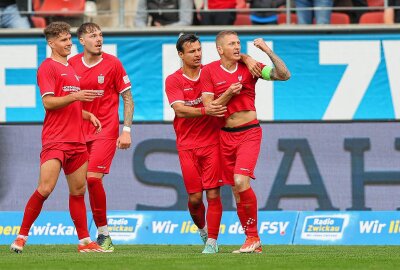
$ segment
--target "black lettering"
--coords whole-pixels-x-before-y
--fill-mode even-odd
[[[308,198],[306,197],[316,198],[319,206],[316,210],[338,210],[338,208],[333,207],[325,187],[317,165],[307,140],[305,139],[280,139],[278,142],[278,149],[284,152],[284,155],[276,176],[269,196],[266,205],[262,210],[282,210],[278,208],[280,198]],[[311,183],[307,185],[301,184],[292,184],[290,185],[286,184],[296,153],[299,153],[305,169]]]

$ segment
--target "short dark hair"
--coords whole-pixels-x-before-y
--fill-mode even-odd
[[[180,52],[184,52],[184,50],[183,46],[186,42],[193,43],[197,41],[199,41],[200,43],[199,37],[194,34],[181,34],[177,41],[176,46],[177,51]]]
[[[100,26],[98,24],[91,22],[87,22],[89,23],[83,23],[77,30],[77,35],[78,39],[82,37],[83,34],[91,33],[97,30],[101,30]]]
[[[234,35],[238,36],[237,32],[230,30],[224,30],[220,32],[219,32],[216,37],[216,45],[218,46],[220,41],[226,36],[229,35]]]
[[[70,30],[71,26],[68,23],[59,21],[57,22],[53,22],[48,25],[44,30],[44,33],[46,40],[50,40],[49,39],[58,37],[59,35],[63,33],[67,33],[70,34]]]

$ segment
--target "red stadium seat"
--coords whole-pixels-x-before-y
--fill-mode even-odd
[[[35,16],[31,16],[31,19],[34,27],[37,28],[45,28],[46,26],[46,20],[42,17]]]
[[[236,15],[236,19],[234,23],[234,25],[252,25],[250,18],[250,17],[249,13],[237,13]]]
[[[367,0],[367,3],[368,7],[383,7],[384,5],[384,0]]]
[[[85,0],[44,0],[38,9],[34,11],[40,12],[39,15],[54,16],[79,16],[83,15],[85,6]]]
[[[252,25],[250,18],[250,14],[248,6],[245,0],[237,0],[236,4],[236,8],[238,11],[236,15],[236,19],[234,23],[234,25]]]
[[[383,24],[384,22],[384,12],[368,12],[366,13],[365,13],[360,17],[359,24]]]
[[[280,24],[286,24],[286,22],[287,18],[286,13],[279,13],[278,16],[277,23]],[[297,15],[293,13],[292,12],[290,16],[291,24],[297,24]]]
[[[332,12],[331,15],[331,24],[350,24],[350,18],[348,14],[337,12]]]
[[[332,12],[331,15],[331,24],[350,24],[350,18],[348,14],[337,12]],[[286,13],[281,13],[279,14],[278,15],[278,24],[286,24]],[[297,24],[298,20],[297,19],[297,15],[292,13],[291,16],[291,24]]]

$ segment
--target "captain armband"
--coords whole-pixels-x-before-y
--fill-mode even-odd
[[[269,81],[271,80],[271,72],[273,68],[274,67],[268,66],[264,66],[264,68],[262,70],[262,78]]]

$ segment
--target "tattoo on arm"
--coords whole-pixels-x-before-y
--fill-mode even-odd
[[[271,71],[271,72],[270,76],[272,80],[288,80],[290,77],[290,72],[283,61],[273,52],[272,51],[268,53],[268,54],[274,66],[274,67]]]
[[[130,127],[132,125],[132,121],[134,109],[134,103],[132,95],[130,88],[129,90],[127,90],[121,94],[123,100],[124,106],[124,126]]]

